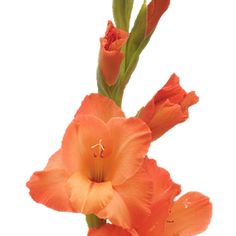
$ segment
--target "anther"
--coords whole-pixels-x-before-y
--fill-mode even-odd
[[[167,223],[174,223],[174,220],[167,220]]]
[[[93,154],[94,158],[95,158],[99,155],[100,158],[104,158],[104,151],[105,149],[103,145],[102,144],[102,139],[99,139],[99,142],[96,144],[92,146],[91,145],[91,149],[93,149],[97,147],[98,147],[98,155],[96,153]]]

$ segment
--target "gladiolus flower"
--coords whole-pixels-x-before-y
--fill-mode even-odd
[[[134,214],[145,215],[151,213],[149,208],[152,191],[152,183],[143,166],[144,160],[151,141],[151,134],[147,125],[141,120],[137,118],[132,118],[126,119],[123,113],[117,105],[111,100],[101,95],[93,94],[85,98],[73,121],[69,125],[64,136],[61,149],[54,155],[50,159],[47,166],[43,171],[35,172],[27,184],[30,190],[30,194],[34,200],[56,210],[80,212],[86,214],[95,214],[101,218],[105,218],[116,224],[126,228],[130,227]]]
[[[198,98],[194,92],[186,93],[184,89],[179,85],[179,79],[174,73],[165,85],[164,85],[162,89],[158,91],[155,95],[140,112],[138,115],[138,117],[144,120],[148,125],[152,132],[152,139],[154,140],[158,138],[166,132],[177,124],[185,121],[188,117],[188,107],[198,102]]]
[[[114,85],[117,81],[121,63],[124,57],[124,55],[121,51],[121,49],[126,42],[128,38],[128,33],[122,30],[115,28],[112,22],[110,20],[108,23],[107,30],[104,37],[100,39],[100,45],[99,66],[100,70],[104,80],[110,86]]]
[[[104,235],[121,236],[174,236],[172,235],[181,236],[197,235],[205,230],[210,222],[212,211],[212,205],[209,201],[209,198],[197,192],[190,192],[184,195],[176,201],[174,203],[174,199],[180,192],[180,186],[172,182],[168,172],[160,167],[157,167],[155,161],[146,159],[144,165],[146,170],[150,175],[153,181],[154,193],[151,205],[151,213],[148,217],[144,218],[142,223],[134,221],[134,225],[132,230],[124,230],[123,228],[113,225],[107,224],[98,229],[90,229],[88,235],[89,236],[100,236]]]
[[[158,25],[159,20],[165,11],[167,10],[170,3],[170,0],[153,0],[148,4],[147,13],[147,26],[146,35],[148,35],[154,31],[156,27],[157,23]]]

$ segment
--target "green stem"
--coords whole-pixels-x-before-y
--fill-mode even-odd
[[[106,224],[106,220],[102,219],[99,219],[96,215],[90,214],[91,215],[86,215],[86,220],[89,228],[99,228],[103,225]]]

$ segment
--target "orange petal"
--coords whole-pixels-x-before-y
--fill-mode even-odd
[[[89,229],[88,236],[108,236],[106,235],[115,236],[131,236],[131,235],[127,230],[123,229],[120,227],[113,225],[109,224],[105,224],[98,229],[92,228],[94,229]]]
[[[69,178],[67,186],[70,197],[70,200],[73,207],[77,212],[80,212],[86,214],[93,214],[107,206],[107,205],[111,200],[113,196],[113,192],[111,182],[107,182],[97,183],[91,181],[82,175],[78,172],[74,174]]]
[[[180,86],[180,82],[179,78],[176,74],[172,74],[170,78],[167,82],[162,88],[162,89],[157,92],[153,99],[155,104],[157,105],[157,104],[165,101],[168,100],[172,103],[181,105],[183,112],[186,110],[192,105],[197,103],[199,99],[195,92],[186,93],[186,91]]]
[[[104,45],[105,49],[109,51],[117,50],[121,50],[122,46],[124,45],[128,38],[128,33],[122,30],[115,27],[111,21],[108,21],[107,28],[104,39],[106,39],[106,45]]]
[[[170,129],[174,127],[176,125],[180,123],[185,121],[188,117],[186,113],[187,112],[183,112],[181,106],[178,104],[174,104],[166,100],[165,102],[159,105],[156,109],[155,114],[149,124],[149,126],[152,131],[152,139],[154,140],[160,137],[161,136]]]
[[[50,159],[47,166],[44,171],[39,171],[34,173],[29,180],[26,185],[30,190],[30,195],[36,202],[41,203],[45,205],[50,208],[60,211],[73,211],[66,190],[65,186],[68,178],[66,171],[62,169],[63,167],[60,156],[60,152],[56,152]]]
[[[149,147],[151,139],[151,132],[147,126],[142,120],[135,118],[123,119],[125,118],[113,118],[108,122],[108,126],[113,140],[113,151],[112,155],[108,161],[106,169],[108,179],[112,180],[113,185],[119,185],[123,183],[132,176],[136,173],[143,163],[144,159]]]
[[[71,174],[77,171],[79,171],[91,179],[96,178],[97,170],[102,171],[103,160],[99,155],[99,147],[93,147],[100,143],[101,141],[105,148],[103,153],[107,158],[110,154],[112,149],[112,143],[109,131],[106,125],[103,121],[99,119],[94,116],[86,115],[80,115],[70,124],[65,133],[62,144],[62,158],[68,170]],[[100,178],[100,183],[102,180]]]
[[[150,206],[152,195],[152,182],[146,170],[142,166],[137,173],[131,178],[124,183],[118,186],[114,187],[113,198],[111,202],[101,211],[97,213],[97,216],[101,218],[107,218],[114,224],[121,226],[125,228],[133,228],[140,224],[150,213]]]
[[[142,225],[138,223],[136,228],[139,234],[142,235],[154,236],[159,235],[157,236],[162,236],[164,232],[167,218],[169,214],[169,210],[173,203],[173,199],[180,193],[180,186],[176,184],[172,181],[168,172],[164,169],[157,166],[155,160],[145,159],[145,165],[146,170],[150,175],[153,181],[153,190],[154,190],[151,208],[151,215],[144,221]]]
[[[104,45],[107,43],[105,41],[101,40],[101,46],[99,58],[99,64],[100,68],[103,78],[108,85],[111,86],[115,84],[118,78],[118,76],[120,68],[121,63],[124,57],[124,54],[119,51],[108,51],[104,49]]]
[[[168,99],[170,102],[178,104],[183,100],[187,93],[185,91],[180,85],[179,77],[175,74],[172,74],[170,78],[164,86],[158,91],[154,97],[155,102],[156,104],[159,103]]]
[[[105,122],[108,122],[111,118],[116,117],[125,117],[125,116],[121,109],[110,99],[106,97],[99,94],[92,94],[88,96],[86,96],[81,105],[75,116],[75,120],[79,115],[93,115],[97,117]]]
[[[185,97],[181,103],[181,106],[183,111],[187,111],[188,107],[189,107],[194,104],[196,104],[199,100],[198,96],[194,93],[196,92],[191,91],[193,92],[188,93]]]
[[[169,217],[167,223],[166,229],[165,236],[171,236],[176,235],[187,236],[199,234],[205,230],[210,222],[212,214],[212,205],[209,200],[209,198],[197,192],[189,192],[176,201],[173,206]]]
[[[139,117],[147,123],[150,123],[156,112],[156,110],[160,105],[164,103],[168,100],[170,104],[180,104],[186,95],[187,94],[182,88],[179,83],[179,78],[174,74],[172,74],[172,75],[165,85],[161,88],[147,104],[140,112]]]
[[[180,185],[177,184],[173,182],[168,171],[158,166],[157,165],[155,160],[146,158],[145,161],[144,166],[146,170],[149,174],[150,175],[153,182],[153,188],[154,194],[152,199],[152,203],[154,204],[158,202],[162,199],[166,197],[166,194],[172,199],[180,193]]]
[[[170,1],[171,0],[153,0],[149,3],[148,7],[147,18],[147,26],[146,35],[148,35],[152,32],[153,32],[158,22],[162,15],[167,9],[169,5]]]
[[[61,155],[61,150],[58,150],[55,154],[51,156],[45,168],[43,169],[46,170],[51,170],[58,169],[65,170],[65,166],[62,160]]]
[[[106,218],[110,220],[113,223],[117,225],[121,226],[125,228],[130,228],[131,226],[131,221],[130,217],[129,210],[126,205],[121,195],[114,190],[113,191],[113,196],[112,201],[107,205],[108,206],[95,214],[100,218]]]

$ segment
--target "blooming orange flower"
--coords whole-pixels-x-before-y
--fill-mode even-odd
[[[122,111],[110,99],[97,94],[93,94],[85,98],[73,121],[69,125],[64,136],[61,149],[51,157],[46,167],[43,171],[35,172],[32,176],[27,185],[30,190],[30,194],[34,200],[56,210],[63,211],[68,211],[81,212],[85,214],[95,214],[101,218],[108,218],[111,222],[126,228],[130,228],[135,214],[142,215],[146,215],[150,213],[149,207],[151,198],[152,184],[148,175],[143,166],[145,157],[151,141],[151,134],[149,129],[143,121],[137,118],[132,118],[126,119]]]
[[[167,171],[159,167],[157,167],[155,161],[146,159],[145,162],[145,167],[153,181],[154,189],[154,193],[151,206],[151,213],[148,217],[144,218],[142,223],[134,221],[134,228],[131,230],[125,230],[117,226],[107,224],[98,229],[90,229],[88,236],[100,236],[104,235],[121,236],[172,236],[174,235],[179,236],[186,236],[199,234],[206,229],[210,221],[212,213],[212,206],[207,197],[197,192],[190,192],[184,195],[175,202],[173,201],[176,195],[178,195],[180,191],[180,186],[172,182]]]
[[[174,73],[165,85],[164,85],[162,89],[158,91],[155,95],[139,113],[138,117],[142,119],[147,123],[150,128],[152,132],[152,139],[154,140],[158,138],[166,132],[177,124],[185,121],[188,117],[188,107],[198,102],[198,98],[194,92],[186,93],[184,89],[179,85],[179,79]]]
[[[124,57],[124,55],[121,51],[122,46],[125,44],[128,38],[128,33],[122,30],[115,28],[112,22],[110,20],[108,23],[107,30],[104,37],[100,39],[100,44],[99,67],[105,81],[109,86],[114,85],[117,81],[121,63]]]
[[[153,0],[148,4],[147,15],[147,26],[146,35],[148,35],[153,32],[157,24],[163,13],[167,10],[170,3],[170,0]]]

